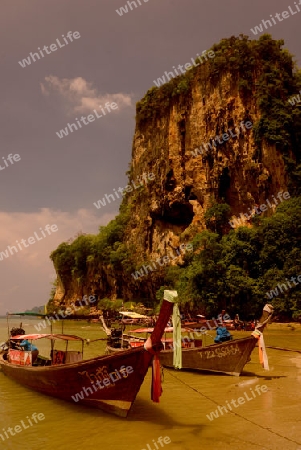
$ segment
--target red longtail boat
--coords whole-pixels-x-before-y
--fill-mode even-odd
[[[144,380],[150,364],[153,359],[153,376],[152,399],[158,402],[161,390],[158,382],[160,378],[158,371],[160,367],[157,356],[162,348],[161,339],[165,328],[172,312],[173,305],[177,297],[176,291],[165,291],[164,298],[158,320],[151,335],[142,347],[112,355],[102,356],[87,360],[82,360],[83,352],[72,352],[67,350],[69,341],[83,341],[80,337],[61,334],[42,334],[13,336],[10,340],[10,348],[0,354],[0,366],[4,374],[26,387],[47,395],[61,399],[98,408],[123,417],[127,416]],[[32,365],[31,352],[22,351],[12,347],[17,347],[21,340],[34,341],[45,338],[51,341],[52,345],[51,358],[39,358]],[[62,340],[66,342],[66,351],[56,351],[53,344],[55,340]],[[44,361],[45,365],[36,365],[42,361]]]

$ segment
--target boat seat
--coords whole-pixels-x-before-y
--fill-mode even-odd
[[[51,359],[48,358],[40,355],[39,354],[36,360],[33,364],[33,366],[50,366],[51,364]]]
[[[8,358],[10,363],[15,365],[30,366],[32,363],[32,357],[31,352],[20,350],[18,350],[10,349]]]
[[[79,362],[83,360],[82,353],[78,351],[69,351],[53,350],[52,355],[52,365],[68,364],[73,363]]]
[[[57,365],[64,364],[65,362],[65,360],[66,352],[59,350],[54,350],[50,353],[52,353],[52,365]]]
[[[65,364],[67,364],[79,362],[83,360],[82,355],[82,353],[77,351],[67,351],[65,357]]]

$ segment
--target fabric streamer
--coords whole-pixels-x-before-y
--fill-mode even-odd
[[[168,301],[173,302],[177,301],[176,299],[178,296],[177,291],[173,290],[164,290],[164,293],[163,298]]]
[[[173,308],[173,314],[172,318],[173,326],[173,350],[174,348],[173,357],[173,362],[174,368],[179,369],[183,368],[182,367],[182,354],[181,327],[181,318],[179,308],[177,303],[176,303]]]
[[[260,362],[262,366],[265,370],[269,370],[268,356],[267,356],[265,344],[263,334],[259,330],[255,330],[252,334],[254,337],[258,339],[259,357]]]
[[[265,370],[269,370],[268,356],[267,355],[263,335],[262,333],[259,339],[259,348],[261,352],[261,357],[260,361],[262,365]]]

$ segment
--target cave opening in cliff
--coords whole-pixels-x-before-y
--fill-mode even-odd
[[[222,171],[222,173],[219,178],[218,194],[219,198],[223,198],[226,199],[227,192],[230,187],[231,178],[230,177],[229,169],[228,167],[224,167]]]
[[[185,193],[185,199],[188,200],[198,200],[198,199],[197,195],[193,192],[193,186],[186,186],[184,191]]]
[[[173,169],[170,169],[166,176],[165,187],[166,191],[170,192],[173,191],[176,186],[176,181],[174,177]]]
[[[185,154],[185,147],[186,129],[186,125],[185,114],[182,114],[183,118],[179,121],[178,126],[179,126],[180,140],[181,154],[183,158]]]
[[[166,205],[162,208],[162,212],[160,215],[157,213],[151,213],[152,218],[169,223],[173,225],[177,225],[186,227],[191,224],[194,216],[193,208],[190,203],[183,203],[176,201],[170,205]]]

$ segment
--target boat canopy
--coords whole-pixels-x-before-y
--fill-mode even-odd
[[[26,312],[18,312],[14,313],[7,313],[7,316],[14,316],[12,315],[21,316],[30,316],[43,317],[47,317],[47,315],[42,313]],[[51,314],[50,315],[51,317]]]
[[[60,339],[66,341],[85,341],[82,338],[74,335],[54,334],[24,334],[26,335],[22,335],[14,336],[10,339],[15,340],[22,340],[26,339],[31,340],[36,340],[44,338],[52,340]]]
[[[155,328],[140,328],[130,331],[133,333],[152,333],[154,329]],[[173,332],[173,327],[165,327],[164,332],[166,333]],[[181,328],[182,333],[183,332],[188,331],[193,331],[189,328]]]
[[[119,314],[121,314],[127,317],[134,319],[149,319],[150,317],[148,316],[139,314],[135,312],[123,311],[119,311]]]

